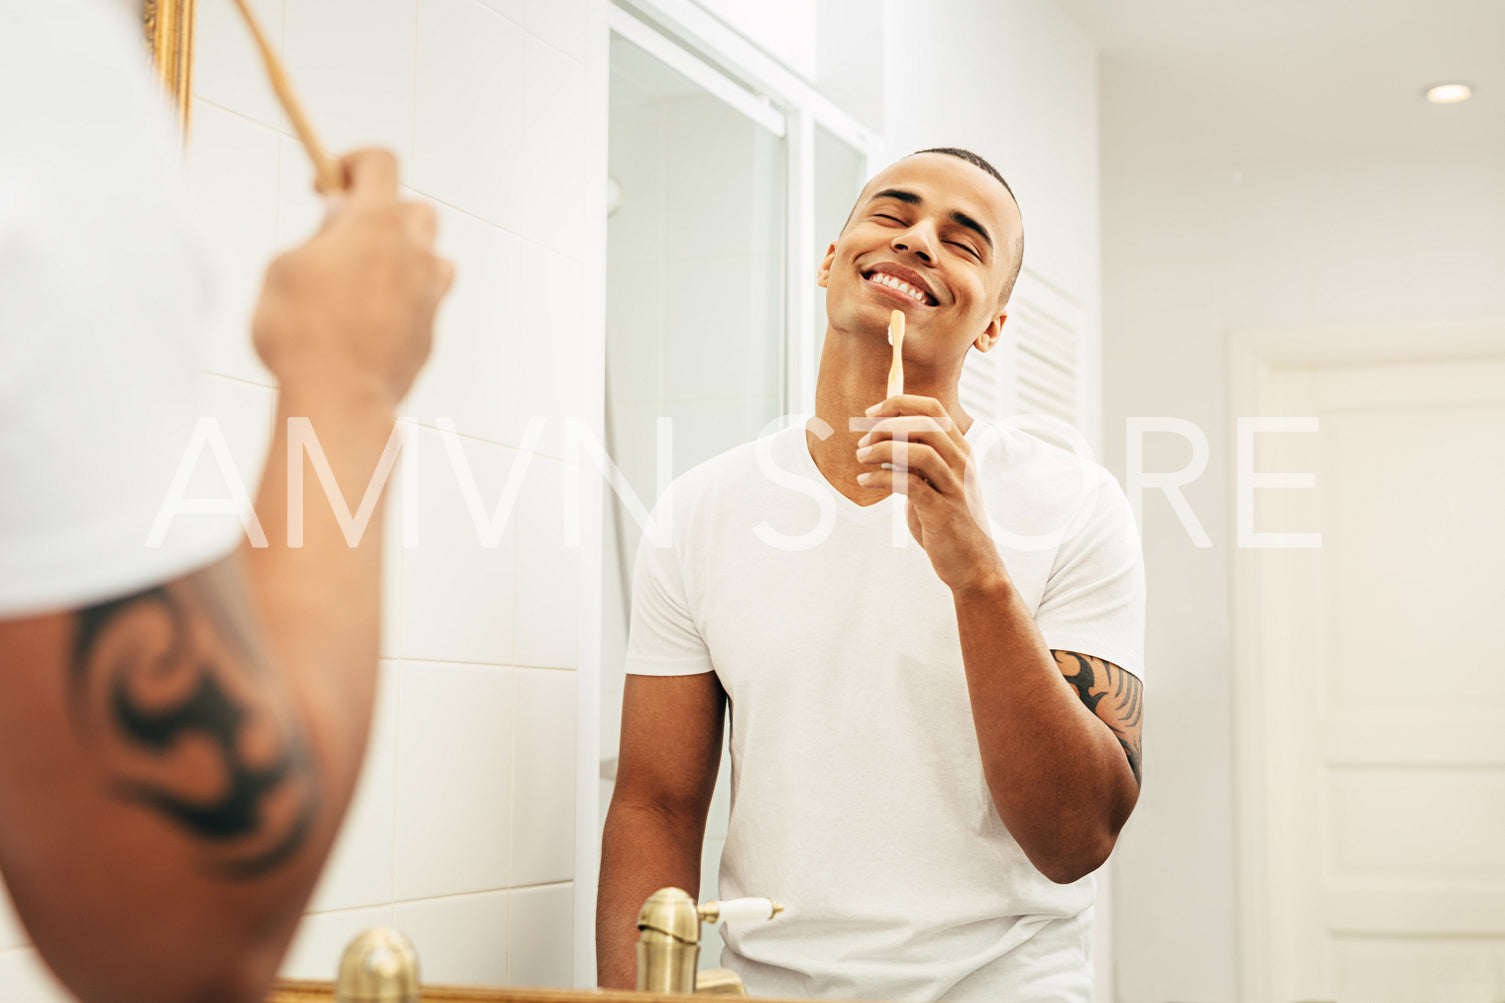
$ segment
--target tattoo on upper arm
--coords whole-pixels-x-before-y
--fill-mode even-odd
[[[235,577],[217,569],[199,573],[172,587],[157,587],[79,612],[69,670],[70,707],[80,735],[102,755],[111,795],[146,807],[202,846],[206,870],[224,879],[250,879],[270,873],[298,852],[312,827],[318,797],[317,778],[304,736],[291,713],[267,697],[264,662],[227,591],[235,587]]]
[[[1126,754],[1136,783],[1141,781],[1142,682],[1134,674],[1100,658],[1067,651],[1052,651],[1058,666],[1085,706],[1111,729]]]

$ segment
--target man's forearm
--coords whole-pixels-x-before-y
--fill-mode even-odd
[[[1095,869],[1105,860],[1137,797],[1135,781],[1123,751],[1111,731],[1085,707],[1063,677],[1025,605],[1006,578],[954,596],[968,688],[983,766],[994,804],[1005,824],[1037,868],[1056,881],[1071,881]]]
[[[598,984],[604,988],[633,989],[636,985],[636,918],[647,896],[664,887],[678,887],[698,897],[704,820],[697,825],[660,809],[614,799],[603,830],[596,933]]]
[[[249,549],[248,565],[255,601],[274,655],[314,737],[327,804],[337,822],[357,776],[364,749],[375,690],[379,641],[383,524],[386,490],[354,546],[345,538],[317,476],[306,469],[300,498],[288,498],[288,418],[308,420],[348,507],[353,510],[363,495],[392,433],[395,421],[388,407],[356,398],[336,402],[328,396],[303,396],[284,390],[280,397],[273,441],[256,508],[270,546]],[[301,546],[288,546],[289,504],[301,505],[304,520]],[[308,457],[296,454],[293,460],[311,468]]]

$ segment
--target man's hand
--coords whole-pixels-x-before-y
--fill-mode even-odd
[[[873,469],[857,477],[861,485],[907,496],[909,530],[926,551],[939,578],[956,593],[979,588],[1008,578],[1003,562],[985,526],[986,513],[977,476],[969,470],[971,449],[963,434],[937,399],[915,395],[894,395],[867,412],[874,425],[858,442],[857,460]]]
[[[285,391],[319,388],[324,393],[352,393],[394,410],[429,353],[435,311],[453,281],[453,265],[433,252],[437,220],[429,205],[398,199],[398,162],[385,150],[366,150],[344,157],[339,164],[347,180],[346,190],[331,197],[330,211],[321,230],[303,245],[279,256],[270,264],[252,328],[256,349]]]

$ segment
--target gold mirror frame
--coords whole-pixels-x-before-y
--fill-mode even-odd
[[[142,23],[154,67],[175,110],[183,132],[186,137],[190,118],[194,22],[196,0],[142,0]]]

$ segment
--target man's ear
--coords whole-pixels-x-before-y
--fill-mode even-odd
[[[830,244],[826,253],[818,268],[817,275],[817,286],[821,288],[827,288],[830,272],[834,261],[836,250],[836,244]]]
[[[986,352],[992,349],[1001,337],[1001,332],[1008,315],[1006,311],[1001,310],[990,322],[983,332],[974,342],[974,346],[980,352]]]

